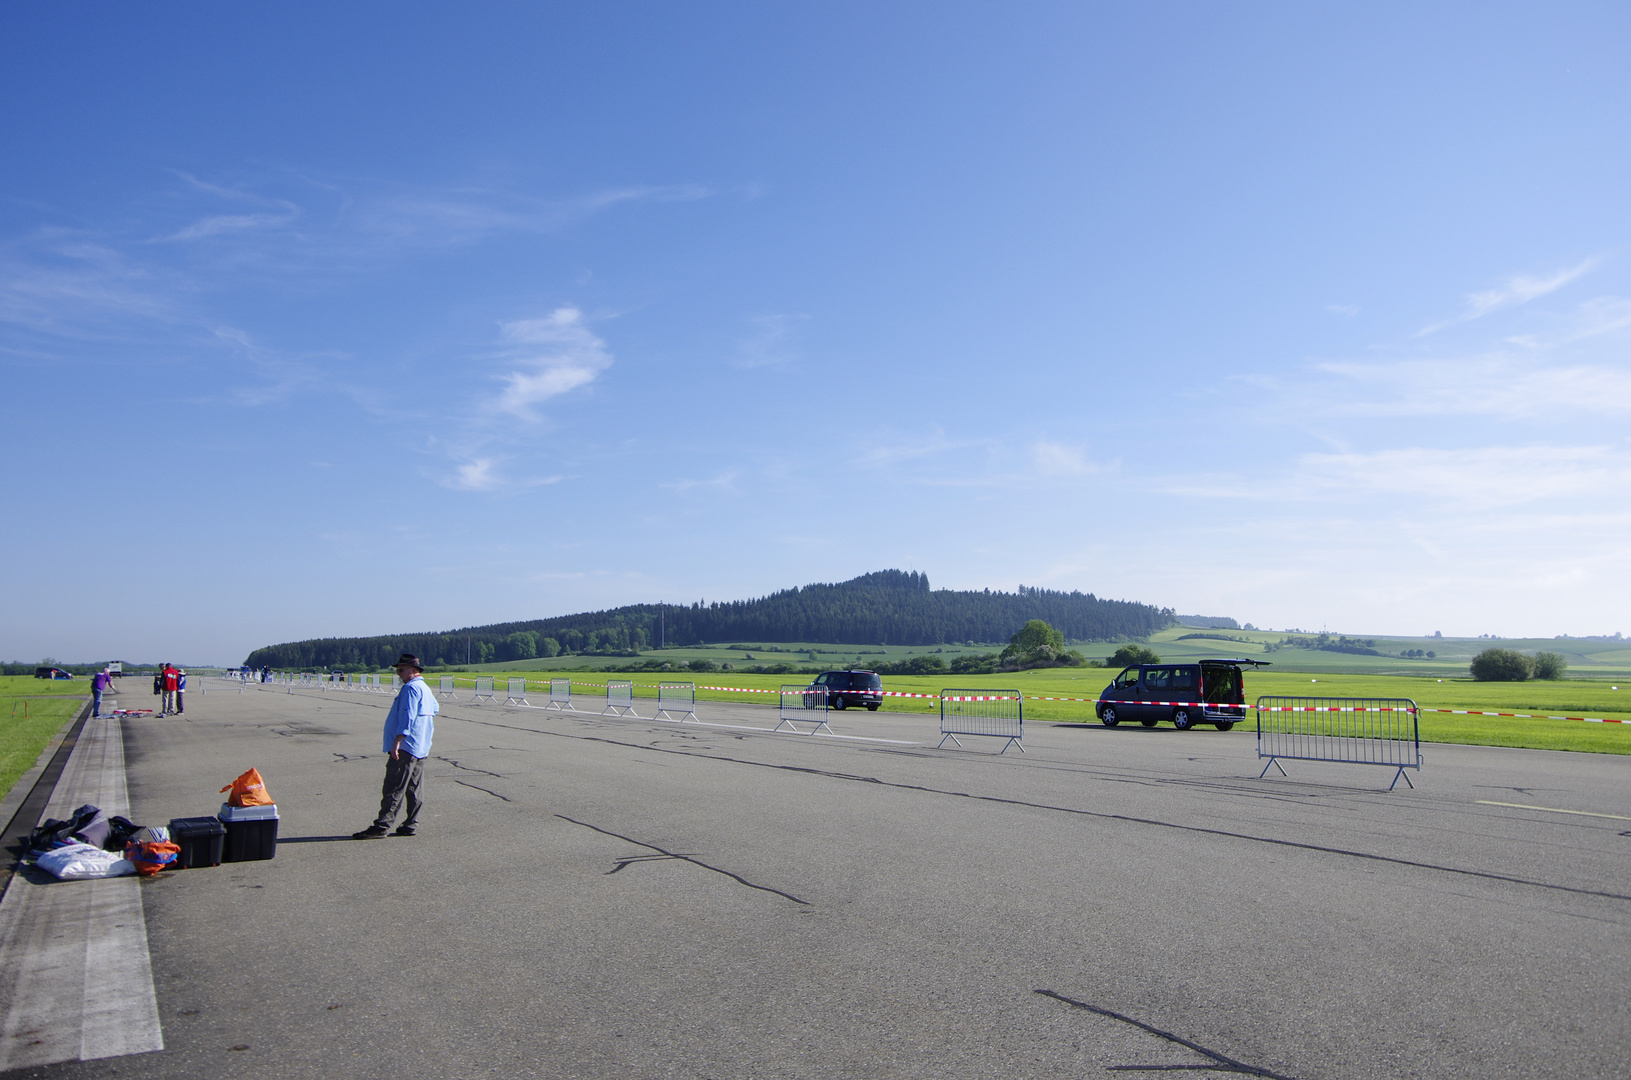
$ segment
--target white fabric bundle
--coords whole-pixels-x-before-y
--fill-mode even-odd
[[[76,843],[50,850],[36,859],[36,864],[62,880],[80,880],[113,877],[135,874],[135,867],[118,852],[106,851],[88,844]]]

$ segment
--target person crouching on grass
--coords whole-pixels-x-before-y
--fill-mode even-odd
[[[433,719],[439,710],[439,704],[422,678],[422,666],[416,656],[404,652],[396,663],[396,671],[403,684],[385,720],[382,748],[388,756],[379,816],[371,826],[352,835],[356,840],[383,838],[390,828],[405,797],[407,814],[403,824],[394,831],[397,836],[413,836],[423,804],[421,793],[424,760],[429,754],[433,733]]]

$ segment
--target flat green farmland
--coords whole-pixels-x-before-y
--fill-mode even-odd
[[[42,680],[29,676],[0,676],[0,798],[8,793],[19,777],[33,765],[54,734],[75,714],[89,692],[89,680],[85,678],[70,680]]]

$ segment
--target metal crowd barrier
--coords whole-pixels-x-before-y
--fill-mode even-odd
[[[439,694],[443,696],[446,700],[456,700],[455,676],[441,676],[439,679]]]
[[[1401,776],[1412,789],[1414,785],[1404,770],[1411,767],[1419,772],[1422,762],[1419,733],[1419,706],[1411,699],[1370,699],[1263,696],[1256,701],[1258,757],[1268,759],[1260,778],[1272,767],[1287,775],[1279,760],[1300,760],[1380,765],[1397,769],[1388,790],[1393,790]]]
[[[475,690],[471,704],[479,704],[484,697],[496,704],[496,696],[493,677],[476,677],[475,682]]]
[[[632,680],[620,680],[608,679],[606,686],[606,705],[601,714],[624,715],[638,717],[633,704],[634,695],[633,691],[634,685]]]
[[[695,708],[695,684],[691,682],[659,682],[658,687],[657,712],[654,719],[676,720],[672,713],[679,713],[678,722],[683,723],[687,717],[698,723]]]
[[[780,731],[785,724],[793,733],[814,734],[823,729],[829,734],[833,733],[827,722],[828,700],[826,688],[821,686],[798,684],[782,684],[780,691],[778,725],[772,731]],[[810,732],[799,732],[794,720],[810,722],[815,725]]]
[[[941,738],[937,750],[949,739],[961,748],[957,735],[997,737],[1007,740],[999,753],[1005,753],[1010,746],[1017,746],[1023,754],[1023,693],[1016,690],[941,689]]]
[[[550,679],[549,698],[545,708],[555,708],[561,711],[576,711],[572,703],[572,691],[570,678],[564,679]]]
[[[526,678],[507,678],[507,696],[505,704],[512,704],[530,706],[530,702],[526,699]]]

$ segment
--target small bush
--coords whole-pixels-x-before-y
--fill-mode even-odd
[[[1535,655],[1533,665],[1533,675],[1535,679],[1555,680],[1564,678],[1567,667],[1566,659],[1561,653],[1541,651]]]
[[[1483,651],[1473,658],[1470,668],[1473,679],[1480,681],[1526,681],[1534,674],[1534,661],[1514,650],[1491,648]]]

